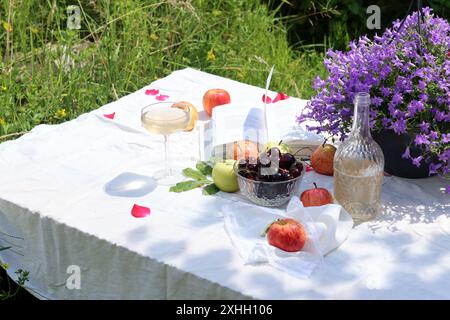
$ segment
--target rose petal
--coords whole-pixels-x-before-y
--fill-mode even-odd
[[[314,171],[313,170],[313,168],[311,166],[307,165],[306,168],[306,172]]]
[[[272,99],[264,94],[263,93],[262,100],[262,101],[267,103],[268,104],[272,103]]]
[[[147,216],[150,215],[151,210],[147,207],[134,204],[131,211],[132,216],[136,218],[142,218]]]
[[[168,95],[161,95],[163,94],[156,96],[156,100],[163,101],[167,100],[169,97]]]
[[[154,96],[158,94],[159,92],[159,90],[157,89],[149,89],[145,91],[145,94],[148,95],[152,95]]]
[[[114,119],[115,115],[115,112],[114,112],[110,114],[103,114],[104,117],[110,119]]]
[[[277,95],[273,101],[273,103],[277,102],[278,101],[285,100],[289,98],[289,96],[281,92],[278,92]]]

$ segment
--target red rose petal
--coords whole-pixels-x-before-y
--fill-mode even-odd
[[[154,96],[158,94],[159,92],[159,90],[157,89],[149,89],[145,91],[145,92],[146,95],[150,95]]]
[[[151,210],[148,207],[140,206],[136,204],[133,205],[131,212],[132,216],[136,218],[142,218],[147,216],[150,215]]]
[[[262,100],[262,101],[267,103],[268,104],[272,103],[272,99],[264,94],[263,93]]]
[[[161,95],[163,94],[156,96],[156,100],[163,101],[167,100],[169,97],[168,95]]]
[[[278,101],[285,100],[289,98],[289,96],[281,92],[278,92],[277,95],[273,101],[273,103],[277,102]]]
[[[115,115],[115,112],[114,112],[110,114],[103,114],[104,117],[110,119],[114,119]]]
[[[314,171],[313,170],[313,168],[311,166],[307,165],[306,168],[306,172]]]

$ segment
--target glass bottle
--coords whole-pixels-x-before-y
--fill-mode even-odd
[[[334,194],[335,198],[352,216],[356,223],[369,220],[375,217],[381,210],[381,206],[380,195],[384,172],[384,158],[383,153],[380,147],[373,139],[370,133],[369,123],[370,95],[364,92],[359,92],[356,96],[354,100],[355,105],[352,129],[348,137],[339,147],[336,152],[334,159]]]

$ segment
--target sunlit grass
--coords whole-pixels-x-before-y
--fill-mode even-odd
[[[16,0],[2,0],[0,4],[0,20],[1,24],[0,41],[0,136],[13,139],[16,133],[26,132],[38,124],[63,122],[112,101],[178,69],[188,66],[262,87],[271,65],[276,64],[276,71],[271,89],[308,99],[312,95],[311,81],[314,76],[323,72],[323,54],[306,48],[302,51],[293,51],[287,42],[286,29],[282,24],[276,23],[273,14],[257,0],[247,0],[207,1],[203,0],[181,1],[172,0],[160,1],[128,0],[115,1],[103,0],[94,1]],[[81,30],[67,30],[66,25],[66,7],[74,3],[81,7]]]

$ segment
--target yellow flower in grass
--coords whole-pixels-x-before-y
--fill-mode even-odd
[[[212,61],[216,59],[216,57],[212,48],[207,52],[207,61]]]
[[[222,15],[222,12],[219,10],[215,9],[212,11],[212,15],[215,17],[219,17],[218,16]]]
[[[1,86],[2,91],[7,91],[7,87],[5,86]]]
[[[150,35],[150,39],[154,40],[152,41],[157,41],[159,38],[159,36],[155,33],[151,33]]]
[[[0,125],[2,125],[2,126],[6,124],[6,122],[4,118],[2,117],[0,117]]]
[[[59,119],[66,118],[67,116],[67,114],[66,109],[62,108],[61,108],[57,110],[55,114],[55,117]]]
[[[39,31],[39,29],[35,27],[31,27],[30,30],[33,34],[37,34]]]
[[[13,29],[11,24],[7,22],[3,22],[3,28],[8,32],[12,32]]]

